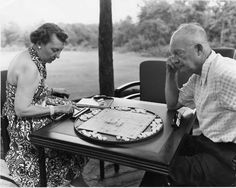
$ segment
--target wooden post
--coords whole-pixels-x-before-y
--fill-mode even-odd
[[[113,64],[113,58],[112,51],[113,53],[112,42],[112,13],[111,0],[100,0],[100,11],[99,32],[99,78],[100,90],[100,94],[111,96],[115,95],[114,94],[114,85]]]

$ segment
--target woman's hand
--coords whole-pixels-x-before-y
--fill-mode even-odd
[[[52,88],[52,95],[57,96],[62,98],[67,97],[65,98],[69,98],[69,94],[70,95],[68,91],[64,88]]]
[[[55,113],[58,113],[71,114],[74,112],[74,108],[73,108],[72,104],[68,104],[66,105],[59,105],[54,107],[55,111]]]

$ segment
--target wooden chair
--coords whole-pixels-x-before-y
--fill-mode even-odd
[[[220,53],[221,55],[225,57],[234,58],[236,54],[235,53],[235,49],[234,48],[224,47],[220,47],[218,48],[213,48],[213,49],[216,53]]]
[[[1,134],[2,146],[1,156],[2,160],[4,158],[6,154],[9,149],[10,138],[9,137],[7,130],[8,122],[7,118],[1,115]],[[1,113],[2,115],[2,109],[4,104],[6,100],[6,86],[7,74],[7,70],[3,70],[2,72],[1,70]]]

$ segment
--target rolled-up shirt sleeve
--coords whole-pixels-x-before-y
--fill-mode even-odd
[[[179,89],[179,95],[178,102],[184,106],[188,107],[192,109],[195,109],[194,97],[195,83],[196,75],[192,75],[189,79],[187,83],[184,84],[182,88]]]

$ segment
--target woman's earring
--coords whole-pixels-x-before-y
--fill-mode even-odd
[[[38,49],[41,49],[41,46],[38,46]]]

